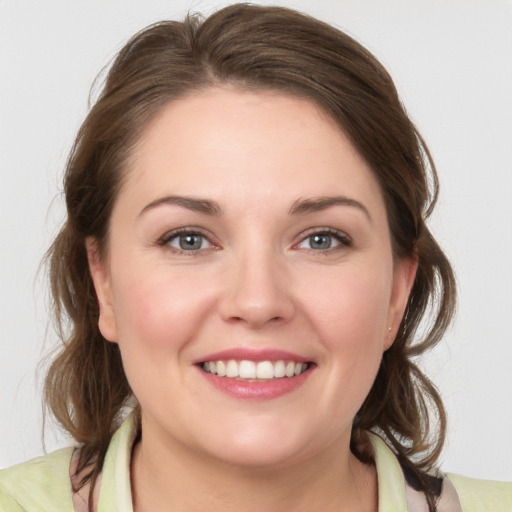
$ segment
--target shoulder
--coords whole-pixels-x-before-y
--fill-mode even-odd
[[[446,475],[439,473],[442,483],[442,489],[437,511],[442,512],[512,512],[512,483],[481,480],[450,473]],[[370,432],[370,438],[373,448],[378,477],[380,510],[397,511],[395,510],[422,511],[427,510],[423,494],[415,491],[407,481],[400,465],[394,453],[383,439]]]
[[[73,448],[64,448],[48,455],[36,458],[0,471],[0,511],[7,512],[29,511],[33,512],[73,511],[71,485],[69,475],[69,467]]]
[[[512,512],[512,483],[474,479],[455,474],[448,473],[447,477],[456,489],[462,508],[463,512]]]

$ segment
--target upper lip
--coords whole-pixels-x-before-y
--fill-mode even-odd
[[[262,361],[280,361],[278,360],[300,362],[304,363],[311,362],[311,360],[302,356],[291,352],[275,349],[234,348],[225,350],[209,354],[194,361],[194,364],[198,364],[207,361],[230,360],[248,360],[257,362]]]

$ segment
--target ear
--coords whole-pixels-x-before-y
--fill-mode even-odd
[[[404,314],[412,287],[414,282],[418,265],[418,260],[416,256],[402,258],[395,262],[393,274],[393,283],[388,314],[387,332],[385,337],[384,346],[384,350],[389,349],[395,338]]]
[[[104,338],[112,342],[117,342],[117,327],[115,313],[113,305],[112,294],[111,277],[107,266],[101,256],[99,246],[97,240],[92,237],[88,237],[85,242],[88,260],[89,268],[95,289],[99,308],[99,315],[98,326],[100,331]]]

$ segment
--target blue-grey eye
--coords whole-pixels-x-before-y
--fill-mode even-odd
[[[302,240],[298,246],[299,248],[312,250],[323,251],[335,248],[342,245],[346,246],[350,246],[350,239],[343,232],[317,232],[307,236]]]
[[[309,248],[313,249],[322,250],[328,249],[332,247],[334,242],[332,236],[327,234],[315,234],[306,238],[309,242]]]
[[[169,245],[178,249],[185,251],[195,251],[206,248],[210,246],[209,242],[203,235],[195,233],[184,233],[175,236],[169,241]]]

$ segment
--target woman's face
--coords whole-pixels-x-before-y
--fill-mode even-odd
[[[229,463],[254,466],[280,466],[337,448],[348,448],[352,421],[373,383],[384,350],[389,347],[400,322],[416,267],[411,261],[393,262],[386,212],[381,192],[372,172],[343,133],[309,101],[277,93],[252,93],[216,88],[168,104],[145,131],[130,162],[127,177],[113,210],[106,259],[99,261],[92,242],[88,242],[90,263],[101,307],[100,328],[106,339],[119,344],[128,380],[142,407],[144,438],[162,446],[182,446]]]

